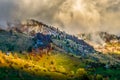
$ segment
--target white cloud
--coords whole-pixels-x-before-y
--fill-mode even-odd
[[[68,32],[71,33],[88,32],[100,31],[104,31],[111,32],[116,34],[120,34],[119,32],[120,24],[119,25],[120,19],[120,0],[0,0],[0,20],[8,20],[19,19],[34,18],[44,22],[47,23],[54,25],[61,26],[60,28],[62,28]],[[74,32],[73,31],[74,28]]]

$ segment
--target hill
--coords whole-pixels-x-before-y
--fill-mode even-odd
[[[99,33],[99,36],[95,36],[98,38],[95,38],[94,33],[92,36],[85,34],[80,37],[80,38],[73,35],[68,34],[63,31],[61,31],[55,27],[49,26],[41,22],[31,19],[32,20],[27,20],[23,22],[13,23],[9,23],[8,26],[9,26],[7,30],[0,29],[0,51],[1,49],[0,56],[0,80],[8,80],[8,78],[11,80],[62,80],[60,79],[67,80],[102,80],[106,79],[111,80],[118,80],[119,78],[120,72],[119,74],[120,66],[119,43],[119,37],[115,35],[113,35],[106,33]],[[91,44],[92,38],[97,40],[92,40],[98,43],[100,43],[99,47],[95,48],[93,44]],[[102,51],[103,49],[108,51]],[[103,41],[104,43],[100,42]]]
[[[38,55],[33,55],[35,56],[26,53],[26,54],[11,53],[8,55],[7,55],[4,53],[0,52],[0,80],[29,80],[51,80],[55,79],[59,80],[63,79],[64,80],[84,80],[94,80],[92,79],[99,80],[108,79],[109,77],[109,80],[115,80],[113,79],[119,80],[119,76],[118,76],[120,73],[119,74],[120,67],[119,67],[120,65],[113,65],[106,67],[104,66],[108,66],[105,63],[97,61],[93,61],[95,60],[89,57],[91,56],[84,58],[80,57],[76,57],[73,55],[63,54],[55,52],[53,52],[49,55],[43,54],[42,56]]]
[[[112,53],[119,54],[120,52],[120,36],[113,34],[112,34],[105,32],[97,32],[93,33],[87,33],[89,34],[85,33],[86,34],[82,33],[84,34],[78,34],[78,37],[84,39],[82,40],[86,40],[84,41],[89,44],[95,48],[95,50],[103,53],[109,53],[114,54]]]
[[[26,42],[26,43],[30,43],[30,47],[29,45],[30,48],[32,44],[33,45],[32,48],[37,46],[38,48],[37,44],[38,46],[37,42],[38,43],[46,44],[43,47],[46,45],[47,46],[51,43],[56,47],[53,47],[57,50],[59,48],[55,48],[58,47],[63,51],[67,53],[72,53],[78,55],[84,55],[92,53],[95,53],[95,51],[93,47],[88,44],[83,40],[78,39],[76,36],[68,34],[54,27],[50,26],[47,25],[41,22],[31,19],[29,20],[28,20],[21,22],[15,24],[11,23],[11,24],[9,23],[7,31],[8,32],[12,33],[10,32],[16,33],[16,34],[19,38],[28,40],[28,42],[25,41],[23,40],[23,42],[20,41],[18,42],[21,44],[25,43]],[[14,39],[15,41],[19,41],[18,40],[14,38],[11,39]],[[12,44],[15,42],[9,42]],[[29,44],[24,44],[26,46]],[[5,38],[8,40],[7,38],[10,38],[8,37]],[[3,34],[1,33],[1,35],[5,35]],[[30,40],[33,39],[34,41]],[[21,50],[24,51],[24,50],[25,49]],[[14,36],[13,34],[12,36]],[[16,42],[15,44],[17,44]],[[34,43],[35,42],[35,45]]]
[[[26,51],[35,44],[34,43],[34,42],[31,37],[25,35],[25,34],[14,32],[12,32],[4,30],[0,30],[0,50],[4,51],[5,52],[10,52],[8,51],[13,52],[22,52]]]

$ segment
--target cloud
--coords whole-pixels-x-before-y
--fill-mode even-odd
[[[119,30],[120,28],[120,23],[119,25],[120,19],[120,0],[18,0],[0,0],[0,20],[13,20],[18,19],[22,20],[24,19],[33,18],[44,22],[48,24],[54,25],[68,32],[68,33],[75,34],[82,32],[92,32],[101,31],[105,31],[117,34],[120,34]]]
[[[0,20],[5,20],[12,19],[12,16],[10,16],[14,14],[14,13],[17,9],[16,1],[14,0],[9,1],[11,0],[0,0]]]

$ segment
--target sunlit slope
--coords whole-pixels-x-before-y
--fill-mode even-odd
[[[85,40],[88,44],[92,45],[95,49],[95,50],[106,54],[106,53],[115,54],[120,54],[120,36],[118,35],[112,34],[105,32],[98,32],[94,33],[90,33],[86,34],[88,33],[80,34],[77,36]]]
[[[113,65],[113,62],[106,60],[107,61],[103,60],[106,59],[110,56],[106,55],[100,54],[102,56],[95,55],[95,54],[91,56],[90,54],[88,57],[87,57],[75,56],[71,54],[65,54],[52,51],[51,54],[48,55],[43,53],[42,55],[38,54],[27,54],[29,53],[24,54],[14,53],[7,55],[4,53],[0,52],[0,71],[1,77],[0,75],[0,80],[8,80],[9,77],[9,80],[46,80],[68,80],[66,79],[75,80],[95,80],[93,79],[100,80],[105,79],[108,77],[112,80],[116,79],[116,80],[120,79],[119,78],[118,74],[119,76],[120,65],[116,63],[116,64]],[[105,67],[106,65],[107,67],[107,68]],[[98,56],[98,60],[97,58]],[[106,56],[108,57],[105,57]],[[102,58],[99,58],[100,57]],[[102,60],[99,60],[100,59]],[[112,77],[109,77],[110,76]]]
[[[2,79],[0,80],[4,80],[3,78],[7,76],[7,77],[12,78],[9,80],[12,80],[13,77],[17,78],[21,78],[17,80],[19,80],[23,79],[28,76],[28,78],[32,76],[33,76],[33,78],[29,80],[36,80],[37,77],[38,79],[38,80],[42,78],[43,78],[43,80],[47,79],[51,80],[50,79],[54,80],[53,79],[57,80],[62,79],[64,80],[69,79],[73,79],[78,77],[82,78],[82,75],[87,74],[86,70],[83,67],[85,66],[84,63],[82,63],[80,62],[72,56],[71,57],[72,57],[74,58],[71,58],[70,60],[70,56],[65,55],[64,54],[60,55],[61,54],[55,54],[55,52],[53,56],[52,54],[50,55],[42,55],[42,57],[38,55],[33,56],[27,55],[15,54],[17,53],[13,54],[5,55],[5,54],[0,52],[0,69],[6,72],[6,70],[9,74],[4,73],[0,73],[0,74],[4,74],[0,77]],[[78,75],[79,76],[75,75],[78,74],[79,70],[83,72],[79,74],[81,74],[80,76]],[[15,75],[18,74],[17,76]],[[36,79],[33,79],[34,78]]]
[[[107,45],[105,47],[109,53],[114,54],[120,54],[120,42],[114,42],[110,43],[107,43]]]

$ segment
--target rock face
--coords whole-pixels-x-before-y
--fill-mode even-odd
[[[14,32],[26,35],[27,36],[34,40],[33,42],[35,42],[34,46],[31,47],[45,47],[49,45],[51,42],[54,46],[54,48],[56,51],[58,47],[65,51],[67,53],[72,53],[78,55],[84,55],[88,54],[93,53],[95,52],[94,48],[85,42],[83,41],[85,40],[78,39],[76,36],[70,35],[64,32],[59,30],[60,29],[54,28],[56,27],[49,26],[41,22],[39,22],[35,20],[31,19],[32,20],[28,20],[18,23],[20,24],[15,25],[15,23],[13,27],[9,27],[8,31],[10,32]],[[16,27],[17,26],[19,27]]]

